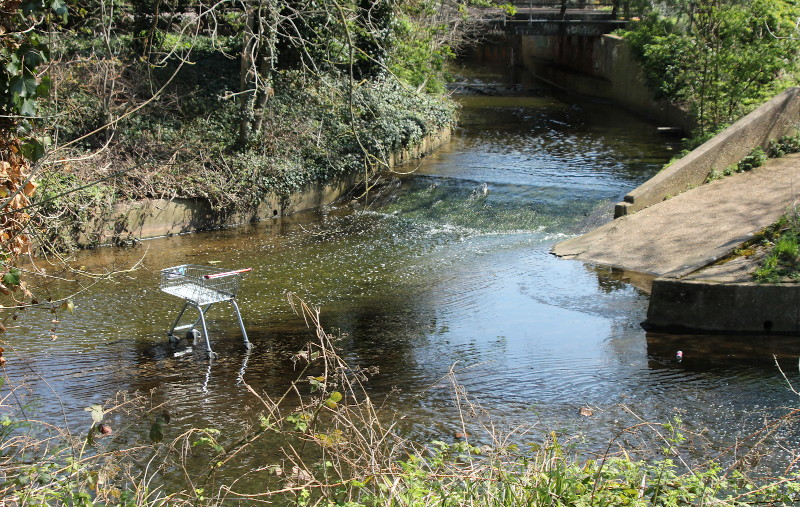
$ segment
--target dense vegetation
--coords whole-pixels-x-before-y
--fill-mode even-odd
[[[641,8],[643,18],[633,29],[623,34],[641,58],[649,85],[663,98],[680,105],[696,118],[697,129],[694,133],[698,142],[706,139],[787,87],[797,83],[800,69],[800,34],[795,26],[800,14],[800,5],[791,0],[671,0],[644,4]]]
[[[269,191],[284,196],[313,182],[326,182],[338,175],[357,171],[365,177],[386,168],[389,154],[454,121],[453,105],[442,96],[445,61],[470,33],[468,6],[457,2],[332,0],[231,1],[208,4],[195,0],[156,1],[76,0],[69,2],[10,2],[3,6],[3,56],[12,62],[4,68],[4,142],[2,158],[22,167],[20,181],[7,181],[8,194],[24,187],[29,175],[37,178],[38,192],[29,185],[17,201],[29,211],[19,225],[17,255],[25,251],[33,234],[42,245],[63,249],[82,233],[87,218],[121,200],[151,197],[199,197],[208,199],[221,214],[256,206]]]

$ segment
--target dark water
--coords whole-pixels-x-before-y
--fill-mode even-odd
[[[191,427],[235,428],[253,419],[258,405],[237,379],[275,396],[297,375],[290,357],[312,336],[286,302],[285,291],[292,291],[321,308],[324,327],[342,335],[342,354],[353,364],[379,367],[381,373],[369,382],[370,391],[403,416],[402,430],[420,440],[449,439],[461,427],[446,374],[453,368],[467,392],[505,429],[530,424],[532,441],[551,430],[563,430],[587,448],[600,448],[619,430],[642,419],[663,422],[678,414],[692,431],[705,429],[712,444],[722,447],[797,401],[771,360],[773,350],[796,359],[794,341],[764,342],[755,338],[719,339],[647,335],[642,329],[648,297],[618,273],[551,256],[552,245],[606,219],[612,203],[651,176],[672,154],[677,140],[660,136],[653,125],[610,106],[545,97],[463,97],[462,123],[452,143],[415,166],[401,168],[414,174],[390,176],[388,184],[372,192],[369,205],[345,205],[232,230],[152,240],[128,250],[103,249],[78,256],[71,264],[96,270],[129,266],[144,255],[142,267],[91,287],[74,296],[75,314],[59,313],[55,341],[51,341],[52,314],[28,310],[4,336],[9,377],[15,386],[26,380],[37,417],[83,429],[92,422],[84,407],[103,403],[120,390],[152,393],[154,403],[164,402],[172,415],[170,435]],[[236,321],[226,304],[209,312],[212,342],[221,359],[209,366],[200,350],[176,358],[164,335],[182,302],[157,290],[159,269],[185,263],[255,268],[245,279],[239,301],[254,351],[244,353]],[[53,297],[81,289],[80,283],[53,287]],[[789,378],[797,378],[797,367],[788,359]],[[592,407],[593,417],[579,416],[580,407]],[[682,364],[673,360],[677,349],[685,350]]]

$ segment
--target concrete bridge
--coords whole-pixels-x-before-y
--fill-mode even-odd
[[[472,58],[490,65],[501,66],[525,73],[525,75],[577,94],[611,101],[656,121],[662,126],[689,132],[694,126],[692,118],[676,106],[656,99],[646,83],[643,72],[631,48],[622,38],[610,33],[616,29],[625,27],[631,18],[630,0],[511,0],[516,10],[512,15],[497,7],[485,8],[482,20],[494,32],[479,45],[469,49]]]
[[[606,34],[625,26],[629,21],[618,19],[620,14],[628,16],[627,0],[549,0],[545,1],[523,0],[512,0],[516,12],[512,15],[493,9],[494,15],[484,19],[497,30],[503,31],[511,35],[578,36],[594,37]]]

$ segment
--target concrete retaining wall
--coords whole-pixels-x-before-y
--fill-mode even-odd
[[[260,204],[254,209],[233,214],[222,214],[214,210],[206,199],[155,199],[117,204],[104,215],[85,225],[85,233],[78,241],[84,246],[97,243],[104,244],[221,228],[283,216],[305,210],[317,208],[330,204],[350,190],[363,178],[363,174],[350,174],[326,185],[316,184],[285,197],[272,193],[265,195]],[[449,141],[452,131],[448,128],[428,136],[417,145],[390,156],[389,165],[393,167],[423,156]]]
[[[758,146],[766,147],[770,141],[784,135],[795,135],[800,117],[800,88],[795,87],[789,89],[775,97],[684,157],[677,161],[625,196],[624,201],[615,206],[615,218],[629,214],[683,192],[691,187],[703,184],[711,172],[715,170],[720,171],[732,164],[737,163]]]
[[[800,285],[791,284],[779,285],[762,285],[754,283],[744,283],[730,284],[657,278],[653,283],[647,319],[645,327],[649,329],[663,329],[677,331],[694,331],[764,333],[800,333]]]
[[[646,85],[643,71],[628,45],[622,38],[611,34],[592,37],[570,36],[520,36],[521,64],[537,77],[554,85],[582,95],[610,100],[626,108],[660,122],[665,126],[674,127],[689,131],[695,127],[692,118],[675,106],[665,101],[655,101],[653,91]]]

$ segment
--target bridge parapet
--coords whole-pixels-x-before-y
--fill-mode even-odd
[[[529,10],[549,11],[559,14],[562,18],[570,14],[574,16],[577,13],[605,13],[614,19],[619,16],[621,10],[625,18],[630,17],[630,11],[629,0],[511,0],[507,2],[514,6],[518,12]]]
[[[627,13],[627,0],[512,0],[515,10],[515,14],[508,14],[498,9],[493,11],[493,15],[485,16],[484,23],[492,25],[494,29],[516,35],[577,36],[598,36],[610,33],[625,26],[629,22],[617,18],[621,8]]]
[[[603,19],[593,20],[556,20],[540,19],[520,20],[512,19],[510,20],[496,20],[492,22],[495,29],[514,35],[574,36],[596,37],[610,33],[627,25],[628,21]]]

